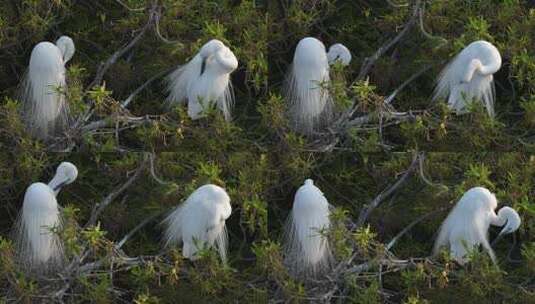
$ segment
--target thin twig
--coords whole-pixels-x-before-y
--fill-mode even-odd
[[[404,26],[402,31],[397,34],[394,38],[388,41],[379,48],[371,57],[367,57],[364,61],[363,65],[355,81],[356,82],[364,79],[371,69],[377,60],[384,55],[387,51],[401,40],[409,31],[413,27],[417,20],[418,15],[421,5],[421,0],[416,0],[416,1],[413,7],[413,11],[412,15],[409,19]]]
[[[169,40],[166,38],[161,34],[159,25],[160,23],[161,14],[157,14],[156,16],[155,25],[155,32],[157,37],[165,43],[169,44],[173,44],[183,47],[182,43],[179,42],[181,41],[175,40]]]
[[[372,211],[379,206],[381,202],[388,197],[405,183],[410,175],[416,168],[418,164],[419,154],[415,153],[412,161],[409,167],[401,177],[392,185],[388,188],[379,193],[371,203],[362,210],[356,224],[356,228],[361,227],[368,218]]]
[[[433,67],[435,65],[427,65],[419,71],[413,75],[405,81],[388,96],[384,101],[385,104],[390,104],[394,99],[398,93],[402,90],[409,84],[417,78],[419,77]]]
[[[117,187],[110,193],[99,203],[95,204],[90,218],[86,225],[86,228],[90,226],[95,225],[98,218],[105,208],[109,206],[114,199],[121,194],[132,185],[135,180],[140,176],[146,164],[146,157],[141,163],[133,175],[123,184]]]
[[[139,87],[133,92],[121,103],[121,107],[123,108],[127,108],[132,100],[143,90],[150,84],[155,80],[167,74],[175,68],[173,67],[174,68],[167,69],[156,74],[149,79],[142,85]]]
[[[155,157],[154,153],[150,153],[148,154],[150,166],[150,173],[153,179],[157,182],[162,185],[169,185],[173,183],[169,182],[163,180],[156,175],[154,167],[154,161]]]
[[[149,217],[144,220],[133,229],[129,232],[117,243],[115,247],[116,249],[120,249],[134,234],[150,222],[152,221],[164,213],[165,212],[158,212]]]
[[[123,7],[130,11],[135,12],[140,12],[145,10],[145,8],[131,8],[123,2],[120,0],[114,0]]]
[[[445,209],[441,209],[435,210],[422,216],[418,218],[407,226],[393,238],[391,240],[386,246],[386,250],[390,250],[397,242],[400,238],[413,228],[416,225],[426,219],[436,214],[444,211]]]
[[[128,43],[114,53],[104,62],[101,62],[94,79],[88,86],[90,88],[100,84],[105,74],[112,65],[116,63],[119,58],[120,58],[137,44],[141,39],[149,28],[151,28],[156,19],[157,13],[156,8],[158,8],[154,4],[149,13],[149,17],[147,23],[143,26],[138,34]]]

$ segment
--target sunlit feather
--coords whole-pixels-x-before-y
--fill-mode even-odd
[[[289,105],[289,115],[291,126],[296,130],[305,134],[310,134],[324,123],[332,117],[332,99],[328,90],[328,86],[330,81],[329,68],[329,64],[333,64],[339,60],[344,65],[348,65],[351,59],[351,55],[346,47],[340,44],[333,45],[327,54],[324,44],[316,38],[308,37],[301,40],[296,47],[293,61],[288,74],[285,89],[285,95]]]
[[[304,184],[296,191],[293,207],[287,222],[285,230],[284,252],[285,262],[288,266],[292,274],[296,276],[309,275],[315,275],[324,271],[331,265],[332,260],[332,256],[327,237],[325,234],[330,226],[330,217],[329,204],[320,189],[315,186],[312,180],[307,179]]]
[[[226,120],[230,120],[233,103],[234,98],[230,78],[230,74],[238,67],[238,63],[237,59],[230,49],[224,45],[221,41],[214,39],[205,44],[194,58],[190,62],[174,71],[168,78],[168,85],[169,95],[166,102],[171,106],[187,102],[188,106],[188,115],[193,119],[197,119],[203,117],[205,111],[215,103],[217,107],[223,114]]]
[[[64,36],[57,40],[58,46],[49,42],[42,42],[36,45],[32,51],[28,70],[23,81],[20,94],[20,98],[23,103],[23,117],[29,131],[34,136],[41,139],[47,139],[65,128],[68,124],[68,105],[66,101],[65,94],[67,89],[65,63],[73,56],[75,49],[71,38]]]
[[[48,185],[40,182],[34,183],[29,186],[25,194],[22,209],[15,226],[14,236],[16,247],[16,253],[17,259],[22,268],[30,272],[35,272],[42,273],[60,268],[64,261],[63,245],[57,233],[62,228],[62,219],[56,197],[63,186],[72,183],[76,178],[78,173],[76,167],[70,163],[64,162],[58,168],[54,177]]]
[[[448,100],[448,106],[459,114],[465,113],[470,102],[481,102],[485,107],[490,116],[494,117],[494,107],[495,91],[493,79],[493,74],[500,69],[502,61],[500,54],[496,47],[490,43],[485,41],[477,41],[470,44],[464,49],[443,69],[438,78],[433,98],[433,100],[443,98]]]
[[[165,228],[164,241],[166,246],[174,246],[182,243],[183,247],[182,253],[184,257],[193,260],[198,259],[198,251],[212,247],[216,247],[223,262],[226,262],[227,252],[227,234],[225,226],[225,221],[230,217],[232,209],[230,203],[230,198],[223,188],[212,184],[208,184],[199,188],[190,195],[185,202],[176,208],[164,221]]]
[[[503,226],[502,233],[511,233],[518,229],[520,225],[520,218],[514,210],[508,207],[503,207],[496,215],[497,201],[494,195],[488,190],[482,187],[476,187],[467,191],[462,197],[445,220],[440,228],[439,233],[434,245],[433,254],[437,255],[441,248],[445,247],[449,249],[451,256],[461,264],[467,263],[469,257],[469,253],[476,249],[480,245],[486,250],[493,261],[496,262],[495,255],[488,241],[488,230],[490,225]]]

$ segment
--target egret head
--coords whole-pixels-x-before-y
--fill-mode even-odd
[[[342,44],[337,43],[331,46],[327,54],[329,65],[331,65],[338,61],[344,66],[348,66],[350,62],[352,57],[350,52],[347,47],[346,47]]]
[[[219,40],[215,39],[213,39],[203,45],[200,50],[199,53],[202,59],[201,71],[200,76],[204,73],[206,65],[206,61],[209,57],[213,55],[226,46]]]
[[[221,49],[215,53],[215,59],[217,63],[219,63],[225,72],[229,73],[235,70],[238,66],[238,61],[236,57],[232,51],[227,47],[226,46]]]
[[[312,179],[306,179],[304,183],[304,185],[314,185],[314,183]]]
[[[52,187],[54,191],[59,191],[62,187],[71,183],[75,181],[77,177],[78,173],[76,166],[69,162],[62,162],[58,167],[56,171],[56,175],[51,183],[51,188]]]
[[[62,36],[56,41],[56,45],[60,50],[62,54],[64,63],[67,63],[73,56],[75,52],[75,48],[73,40],[69,37],[67,36]]]
[[[517,212],[513,209],[509,207],[502,207],[498,212],[498,217],[506,220],[506,223],[502,230],[501,229],[500,235],[502,235],[512,233],[516,231],[519,227],[521,223],[521,220]]]
[[[306,179],[304,182],[303,186],[300,187],[297,192],[296,196],[304,197],[303,196],[309,198],[304,200],[308,202],[312,201],[312,202],[317,200],[313,199],[309,196],[318,197],[322,197],[323,199],[324,195],[323,192],[316,186],[315,185],[313,180],[311,179]]]
[[[203,45],[198,53],[202,56],[200,57],[206,58],[214,54],[221,49],[225,47],[225,46],[222,41],[215,39],[213,39]]]

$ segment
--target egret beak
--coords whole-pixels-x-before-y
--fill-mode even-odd
[[[499,241],[500,240],[503,238],[503,234],[501,233],[492,241],[491,246],[491,247],[495,247],[495,246]]]
[[[505,226],[500,232],[496,238],[492,241],[491,246],[492,247],[494,247],[503,237],[506,233],[507,225],[507,221],[505,225]]]
[[[203,62],[202,60],[200,75],[198,76],[201,76],[204,72],[206,66],[206,62],[207,58],[203,58]]]
[[[67,184],[67,181],[65,181],[59,184],[55,187],[54,188],[53,190],[55,191],[59,191],[61,188]]]

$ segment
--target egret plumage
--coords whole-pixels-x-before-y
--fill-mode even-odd
[[[31,272],[43,272],[60,267],[64,260],[63,246],[58,234],[53,231],[55,229],[60,229],[62,225],[62,219],[57,200],[57,196],[62,187],[75,181],[78,174],[77,168],[71,163],[64,162],[59,165],[53,178],[48,184],[37,182],[30,185],[27,189],[24,198],[22,209],[15,227],[15,241],[18,260],[22,267]]]
[[[331,265],[333,257],[329,245],[327,237],[324,233],[330,226],[330,205],[320,189],[316,187],[311,179],[307,179],[301,187],[296,192],[292,209],[285,228],[284,253],[285,264],[289,267],[290,271],[294,276],[315,275],[324,271]]]
[[[66,71],[65,64],[71,59],[74,54],[75,50],[74,44],[71,38],[67,36],[62,36],[57,40],[55,44],[47,41],[38,43],[33,49],[31,55],[28,70],[22,83],[20,98],[23,104],[23,118],[26,124],[28,131],[35,137],[45,140],[68,125],[68,105],[65,97],[65,93],[67,88],[66,79]]]
[[[493,79],[493,74],[497,72],[501,67],[502,61],[500,53],[496,47],[487,41],[474,41],[465,48],[443,69],[438,78],[433,98],[433,100],[441,98],[448,98],[448,107],[453,110],[458,114],[462,114],[467,112],[467,106],[472,102],[481,102],[485,107],[490,116],[494,117],[494,111],[495,89]]]
[[[232,51],[219,40],[213,39],[204,45],[199,52],[186,64],[178,68],[170,74],[167,80],[169,95],[167,99],[167,103],[172,106],[188,102],[188,115],[193,119],[198,119],[204,116],[204,111],[215,103],[217,107],[223,114],[226,120],[230,120],[234,97],[232,86],[230,79],[230,75],[238,66],[238,61]]]
[[[227,233],[225,225],[225,221],[230,217],[232,210],[230,203],[230,198],[224,189],[211,183],[198,188],[188,197],[184,203],[179,206],[171,213],[167,217],[163,223],[165,225],[164,240],[166,247],[183,244],[182,255],[191,260],[197,260],[199,250],[207,249],[216,246],[222,261],[226,264],[227,248]]]
[[[296,47],[292,64],[288,74],[285,89],[285,95],[289,105],[289,114],[292,126],[296,130],[305,134],[310,134],[326,120],[330,119],[332,112],[332,100],[327,87],[330,81],[329,66],[339,61],[343,65],[349,65],[351,58],[351,54],[347,48],[341,44],[336,44],[332,45],[327,53],[324,45],[320,40],[310,37],[306,37],[300,41]]]
[[[338,43],[331,46],[330,46],[329,50],[327,54],[327,57],[329,65],[332,65],[336,63],[336,62],[340,62],[343,66],[347,66],[350,62],[352,57],[350,52],[348,48],[342,44]]]
[[[469,253],[475,249],[480,245],[487,251],[493,262],[496,262],[495,255],[488,241],[488,230],[490,225],[499,226],[504,226],[500,232],[499,236],[517,231],[521,223],[520,217],[516,211],[509,207],[502,207],[496,215],[497,201],[495,195],[485,188],[481,187],[476,187],[469,190],[464,194],[445,220],[440,228],[439,233],[434,245],[433,254],[437,255],[443,247],[448,248],[453,258],[461,264],[467,263],[469,257]]]

